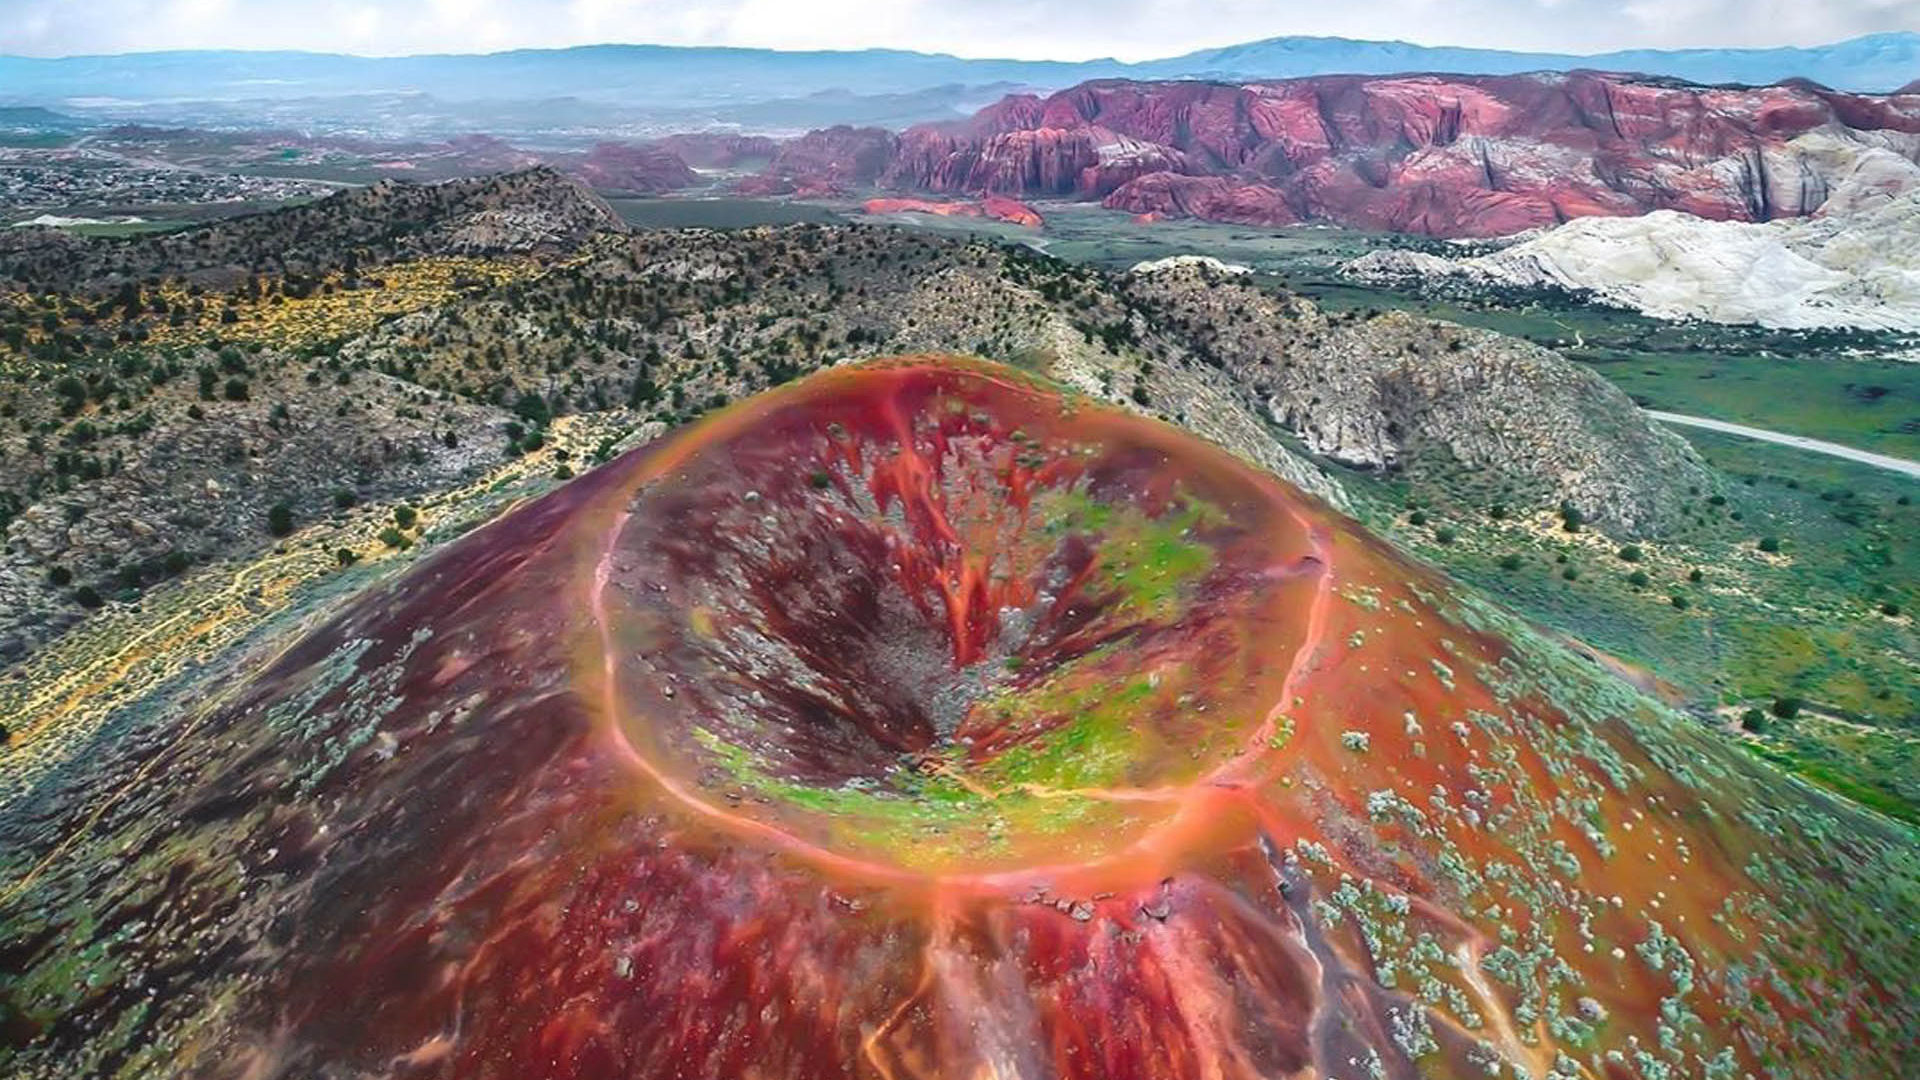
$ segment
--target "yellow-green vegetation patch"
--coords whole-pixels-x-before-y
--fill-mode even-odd
[[[1049,788],[1080,788],[1108,785],[1121,781],[1129,763],[1140,756],[1140,735],[1135,723],[1156,688],[1147,676],[1115,681],[1081,681],[1074,677],[1089,664],[1084,661],[1056,675],[1041,687],[1007,693],[981,706],[994,718],[996,727],[1041,732],[977,767],[984,781],[996,787],[1027,785]]]
[[[774,776],[756,754],[703,727],[696,727],[693,735],[731,781],[757,796],[822,816],[838,838],[871,851],[883,851],[910,867],[935,867],[963,860],[1007,855],[1014,837],[1043,842],[1087,826],[1124,827],[1134,815],[1126,806],[1085,797],[1018,790],[991,792],[968,784],[956,773],[959,747],[933,762],[947,767],[924,772],[901,767],[887,777],[885,785],[814,786]]]
[[[1129,507],[1117,507],[1097,501],[1078,489],[1046,495],[1036,508],[1050,531],[1061,533],[1079,532],[1097,537],[1095,571],[1100,581],[1121,596],[1116,613],[1145,621],[1165,621],[1179,614],[1178,602],[1183,587],[1202,578],[1214,565],[1213,549],[1192,537],[1195,530],[1225,519],[1210,503],[1191,495],[1183,496],[1178,507],[1156,518]]]

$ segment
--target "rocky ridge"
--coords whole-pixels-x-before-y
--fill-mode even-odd
[[[174,232],[123,238],[85,237],[46,228],[18,228],[0,233],[0,287],[103,293],[124,285],[174,280],[216,289],[232,288],[253,274],[315,276],[428,255],[549,255],[566,252],[596,233],[624,231],[625,225],[609,205],[586,187],[545,165],[524,170],[424,185],[391,180],[341,192],[318,201]]]
[[[1462,468],[1499,474],[1537,502],[1563,501],[1588,518],[1625,534],[1655,534],[1680,514],[1691,493],[1715,488],[1715,477],[1683,439],[1646,421],[1626,394],[1600,376],[1546,349],[1487,331],[1439,323],[1398,311],[1360,320],[1328,315],[1302,299],[1265,293],[1232,269],[1190,261],[1137,268],[1124,285],[1130,297],[1193,339],[1206,356],[1263,402],[1270,416],[1318,455],[1352,466],[1392,469],[1435,457]]]
[[[1339,506],[1343,490],[1309,455],[1370,469],[1473,467],[1513,478],[1516,501],[1571,505],[1610,532],[1657,533],[1671,522],[1681,487],[1713,480],[1678,440],[1654,430],[1618,392],[1559,356],[1504,337],[1402,316],[1334,316],[1203,261],[1175,260],[1156,271],[1116,276],[1018,248],[871,226],[622,232],[600,202],[557,174],[539,171],[427,190],[402,186],[168,236],[167,243],[85,247],[139,255],[147,272],[219,281],[214,269],[261,262],[263,274],[432,251],[550,250],[566,259],[520,266],[515,275],[422,294],[421,304],[342,335],[340,318],[299,321],[292,336],[257,332],[320,302],[278,288],[215,294],[204,329],[155,327],[152,310],[42,295],[20,301],[0,404],[12,420],[0,437],[0,512],[9,540],[0,583],[14,653],[80,615],[78,588],[110,601],[195,562],[244,554],[273,543],[274,505],[285,504],[290,528],[333,512],[339,499],[405,499],[443,488],[529,446],[552,415],[613,416],[622,426],[669,425],[826,364],[907,350],[970,353],[1017,364],[1088,394],[1186,427]],[[324,299],[349,304],[387,291],[345,288]],[[340,211],[385,206],[402,216],[358,218]],[[157,329],[171,335],[163,348],[136,344]],[[52,394],[37,371],[59,371]]]

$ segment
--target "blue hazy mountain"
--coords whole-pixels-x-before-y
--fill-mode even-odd
[[[1582,68],[1674,77],[1700,83],[1764,85],[1791,78],[1809,79],[1836,89],[1887,93],[1920,78],[1920,32],[1869,35],[1825,46],[1740,49],[1636,50],[1586,55],[1512,52],[1332,38],[1283,37],[1224,47],[1136,65],[1132,74],[1172,77],[1272,78],[1339,73],[1372,74],[1423,71],[1469,74],[1501,74]]]
[[[1647,50],[1586,55],[1511,52],[1331,38],[1284,37],[1138,63],[994,60],[894,50],[805,51],[611,44],[562,49],[379,58],[300,52],[188,51],[54,58],[0,57],[0,105],[49,107],[90,118],[245,124],[244,117],[386,129],[511,129],[529,102],[566,102],[569,108],[547,117],[552,126],[601,129],[724,123],[759,129],[798,128],[841,122],[903,124],[961,114],[1009,88],[1052,89],[1099,77],[1258,79],[1341,73],[1376,74],[1422,71],[1480,75],[1581,68],[1639,72],[1700,82],[1762,84],[1802,77],[1839,89],[1885,92],[1920,78],[1920,32],[1872,35],[1816,48]]]

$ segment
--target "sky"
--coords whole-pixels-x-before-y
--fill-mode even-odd
[[[1881,31],[1920,30],[1920,0],[1339,0],[1052,0],[390,0],[0,0],[0,54],[51,56],[190,48],[296,49],[377,55],[485,51],[609,42],[748,46],[790,49],[892,47],[979,57],[1076,60],[1107,56],[1135,61],[1280,35],[1324,35],[1509,49],[1583,53],[1639,48],[1815,45]]]

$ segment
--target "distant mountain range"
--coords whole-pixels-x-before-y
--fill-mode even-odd
[[[1920,79],[1920,33],[1879,34],[1815,48],[1643,50],[1590,55],[1524,53],[1331,38],[1283,37],[1138,63],[993,60],[889,50],[789,52],[756,49],[613,45],[484,54],[372,58],[301,52],[188,51],[60,58],[0,57],[0,105],[43,106],[101,119],[234,124],[319,123],[389,131],[570,129],[601,132],[725,125],[776,132],[835,123],[906,124],[963,115],[1014,88],[1051,90],[1098,78],[1251,80],[1338,73],[1381,74],[1421,71],[1487,75],[1574,69],[1625,71],[1709,83],[1766,84],[1797,77],[1848,91],[1887,92]]]

